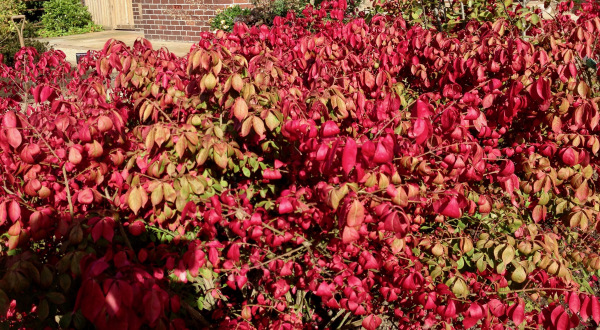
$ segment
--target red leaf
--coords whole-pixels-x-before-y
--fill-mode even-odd
[[[325,282],[321,282],[318,287],[316,293],[317,296],[325,298],[332,297],[333,297],[332,291],[330,285],[326,284]]]
[[[354,139],[350,138],[346,139],[346,144],[343,151],[342,160],[342,169],[347,177],[356,164],[357,149],[357,145]]]
[[[570,147],[563,151],[562,155],[562,159],[565,164],[569,166],[573,166],[577,164],[578,162],[578,156],[576,152]]]
[[[282,178],[282,175],[280,171],[278,170],[268,169],[263,170],[263,178],[269,180],[277,180]]]
[[[426,118],[432,115],[432,113],[430,110],[430,104],[422,101],[419,98],[416,103],[411,114],[412,117],[415,117],[420,119],[422,118]]]
[[[431,124],[428,120],[419,118],[415,122],[413,128],[413,135],[416,140],[415,142],[418,144],[421,144],[425,142],[429,138],[431,130],[432,130]]]
[[[49,99],[49,98],[53,92],[53,88],[47,85],[46,85],[42,87],[39,98],[39,102],[44,102]]]
[[[560,316],[563,314],[564,314],[564,310],[562,306],[558,305],[560,306],[556,306],[552,311],[550,318],[551,323],[556,326],[559,321]]]
[[[112,316],[114,316],[118,314],[121,308],[121,300],[120,293],[116,285],[114,284],[113,284],[110,289],[107,293],[105,299],[106,306],[107,308],[107,312]]]
[[[469,315],[477,320],[483,318],[483,310],[481,306],[477,303],[471,303],[471,304],[468,310]]]
[[[513,162],[509,160],[506,161],[502,163],[504,164],[501,166],[501,170],[499,174],[498,175],[502,177],[506,177],[511,175],[514,173],[515,167]]]
[[[359,259],[359,264],[365,269],[377,269],[380,267],[379,263],[375,257],[370,253],[366,251],[363,251],[360,256]]]
[[[143,299],[144,308],[145,312],[144,317],[148,320],[150,324],[154,323],[160,316],[163,309],[161,301],[159,296],[157,290],[152,290],[147,292]]]
[[[479,319],[477,318],[469,317],[465,317],[463,321],[463,326],[465,329],[469,329],[475,326],[479,321]]]
[[[111,119],[107,116],[100,116],[98,119],[98,128],[101,133],[103,133],[110,130],[113,126],[113,123]]]
[[[591,314],[591,302],[590,297],[589,295],[585,295],[585,297],[580,308],[580,314],[582,321],[586,322],[590,316]]]
[[[374,330],[378,328],[381,325],[382,321],[378,316],[372,314],[368,316],[362,321],[362,326],[367,330]]]
[[[40,95],[42,87],[42,85],[37,85],[37,86],[31,89],[31,93],[34,98],[34,101],[37,103],[41,102],[40,101]]]
[[[293,212],[294,208],[293,208],[292,204],[288,198],[283,198],[280,203],[278,209],[280,214],[285,214]]]
[[[227,253],[227,258],[236,262],[239,261],[240,257],[240,244],[236,244],[238,243],[231,245]]]
[[[565,330],[570,329],[570,324],[569,315],[565,312],[563,312],[559,317],[555,325],[556,326],[556,330]]]
[[[347,216],[347,226],[352,227],[358,229],[361,225],[365,217],[365,209],[361,202],[357,200],[354,200],[349,209]]]
[[[115,224],[113,218],[106,217],[95,224],[92,230],[92,237],[95,243],[97,241],[102,237],[108,241],[111,242],[114,235],[114,226]]]
[[[219,262],[219,255],[217,249],[213,247],[211,247],[209,248],[208,259],[213,266],[216,267],[218,266]]]
[[[19,131],[15,128],[8,128],[6,131],[7,138],[8,142],[12,147],[16,149],[17,148],[21,145],[22,141],[22,137]]]
[[[375,86],[375,77],[368,71],[364,71],[364,81],[367,87],[371,89]]]
[[[447,306],[438,306],[437,311],[439,315],[445,318],[452,318],[456,317],[456,308],[455,304],[453,300],[450,300]]]
[[[90,204],[92,203],[94,199],[94,195],[91,189],[89,188],[87,188],[79,192],[77,199],[78,202],[82,204]]]
[[[550,83],[545,80],[544,78],[539,78],[541,79],[538,79],[535,85],[536,91],[538,96],[544,101],[545,101],[551,97],[550,87]]]
[[[486,109],[492,106],[494,101],[494,94],[489,94],[485,96],[482,102],[482,105],[483,109]]]
[[[496,299],[492,299],[488,302],[487,306],[488,305],[490,311],[494,316],[499,317],[503,315],[505,311],[505,306],[500,300]]]
[[[13,223],[20,219],[21,215],[21,210],[19,205],[17,201],[13,200],[12,200],[8,208],[8,215],[11,220]]]
[[[597,297],[596,296],[592,296],[591,301],[591,314],[593,319],[597,324],[600,323],[600,304]]]
[[[84,317],[85,317],[93,323],[96,318],[104,306],[105,298],[102,291],[100,287],[96,281],[91,279],[85,281],[78,293],[77,304],[76,302],[75,309],[81,308],[81,311]]]
[[[71,147],[69,150],[69,154],[68,156],[69,162],[75,165],[79,164],[82,160],[82,156],[78,149],[74,147]]]
[[[3,225],[6,221],[8,217],[6,202],[2,202],[1,204],[0,202],[0,226]]]
[[[128,226],[128,232],[134,236],[138,236],[145,232],[145,225],[143,221],[137,220],[136,220]]]
[[[115,290],[113,293],[116,299],[118,297],[118,303],[120,307],[124,306],[128,307],[132,306],[133,302],[133,292],[132,288],[129,283],[119,280],[114,282],[116,283],[111,287],[111,291]],[[107,295],[107,303],[108,301],[108,293]]]
[[[325,122],[322,127],[321,130],[321,134],[323,138],[325,138],[335,136],[339,134],[340,130],[336,123],[334,121],[328,120],[330,121]]]
[[[381,141],[377,145],[374,156],[373,161],[378,164],[386,163],[392,161],[393,157],[392,151],[387,149]]]
[[[580,295],[576,292],[572,292],[569,294],[568,305],[568,306],[572,313],[574,314],[579,312],[581,306],[581,302],[579,296]]]
[[[347,226],[345,226],[343,233],[342,239],[343,243],[348,244],[353,242],[359,239],[361,237],[360,236],[357,230],[351,227]]]
[[[114,231],[115,223],[113,219],[109,217],[105,217],[102,222],[104,223],[103,228],[102,235],[107,241],[112,242],[112,239],[114,235]]]
[[[3,117],[2,124],[4,128],[16,128],[17,126],[17,118],[14,112],[12,111],[8,111],[10,112],[6,112]]]
[[[524,305],[520,302],[512,306],[510,315],[509,315],[517,326],[521,324],[524,320],[525,316],[524,311]]]
[[[403,213],[399,213],[403,216],[401,218],[398,212],[393,212],[386,216],[384,225],[384,229],[388,231],[392,231],[396,233],[404,233],[406,230],[408,226],[408,222],[405,215]]]
[[[462,215],[462,211],[460,208],[456,197],[453,196],[443,201],[438,201],[434,202],[434,210],[438,213],[445,216],[453,218],[460,218]]]

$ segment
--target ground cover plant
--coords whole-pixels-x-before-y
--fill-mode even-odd
[[[342,0],[304,9],[303,17],[275,18],[273,27],[236,25],[232,32],[205,33],[187,56],[180,58],[141,39],[131,49],[114,39],[72,69],[61,52],[51,51],[37,57],[33,49],[21,49],[14,67],[0,66],[0,222],[3,244],[0,254],[0,310],[4,327],[121,328],[317,328],[485,329],[592,328],[600,323],[598,238],[600,202],[596,191],[600,151],[597,67],[600,20],[591,2],[577,22],[561,14],[570,4],[561,5],[555,19],[530,21],[534,12],[521,12],[518,5],[508,6],[495,20],[471,20],[440,31],[394,14],[352,19],[344,16],[346,2]],[[511,15],[522,15],[528,24],[518,26]]]
[[[92,17],[86,6],[81,1],[75,0],[49,0],[44,3],[44,12],[41,18],[41,28],[37,33],[42,37],[53,37],[101,31],[102,27],[96,24],[92,21]]]

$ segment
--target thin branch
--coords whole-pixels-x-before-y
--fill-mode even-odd
[[[74,209],[72,201],[72,197],[69,184],[69,180],[67,174],[65,166],[63,164],[62,169],[63,177],[67,195],[67,199],[69,206],[69,211],[72,218],[74,217]],[[54,150],[40,132],[20,114],[18,114],[19,118],[29,126],[34,132],[45,144],[56,159],[60,161],[60,159]]]
[[[204,327],[210,327],[211,324],[208,322],[200,312],[191,306],[186,302],[186,301],[182,300],[180,302],[182,307],[186,310],[191,317],[201,325]]]

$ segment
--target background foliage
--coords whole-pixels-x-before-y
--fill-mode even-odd
[[[218,12],[215,17],[211,19],[210,24],[212,29],[215,30],[220,29],[226,31],[231,31],[235,23],[243,20],[242,16],[246,16],[250,14],[250,9],[245,8],[241,8],[238,4],[234,6],[225,8],[224,10]]]
[[[14,56],[21,48],[19,39],[16,30],[15,25],[10,23],[10,17],[13,15],[30,13],[25,11],[26,7],[22,1],[14,1],[2,0],[0,3],[0,55],[5,63],[10,66],[14,66]],[[29,21],[30,16],[28,15],[28,19],[25,25],[23,33],[24,33],[25,43],[27,47],[34,47],[38,53],[44,53],[47,49],[47,44],[33,39],[33,38],[37,37],[37,26]]]
[[[113,40],[72,69],[59,51],[39,55],[32,48],[20,50],[14,67],[0,66],[0,171],[0,222],[3,244],[0,254],[0,307],[6,327],[118,328],[290,328],[395,327],[405,329],[438,328],[592,328],[600,324],[599,257],[600,201],[597,194],[600,141],[600,123],[597,40],[600,26],[596,2],[582,3],[577,22],[562,13],[571,10],[571,3],[562,4],[552,20],[514,4],[487,17],[439,25],[434,11],[426,18],[405,19],[396,10],[406,3],[387,4],[372,16],[348,18],[346,1],[335,1],[304,9],[301,16],[274,17],[272,27],[236,24],[231,32],[203,33],[201,41],[182,59],[141,39],[132,48]]]
[[[22,1],[14,0],[0,0],[0,42],[8,36],[13,29],[11,22],[10,17],[14,15],[19,15],[25,7]]]
[[[44,3],[44,13],[41,18],[41,22],[43,27],[39,32],[40,36],[45,37],[50,37],[100,31],[101,27],[94,24],[91,15],[85,6],[79,0],[49,0]]]

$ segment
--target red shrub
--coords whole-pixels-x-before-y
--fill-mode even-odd
[[[600,258],[597,254],[600,204],[595,189],[598,182],[599,119],[595,40],[600,31],[600,19],[541,21],[539,32],[526,39],[510,21],[470,22],[453,35],[410,25],[398,16],[380,16],[343,22],[344,0],[316,9],[306,8],[303,18],[278,18],[272,28],[237,25],[232,33],[205,34],[187,57],[180,58],[143,40],[129,48],[114,39],[72,70],[61,52],[44,53],[36,63],[31,48],[20,51],[16,68],[0,67],[0,180],[0,220],[5,246],[0,253],[0,309],[12,327],[85,327],[88,322],[100,328],[198,328],[218,325],[223,328],[327,328],[350,324],[370,329],[394,324],[401,328],[443,327],[496,329],[521,325],[561,329],[600,323],[597,280]]]

